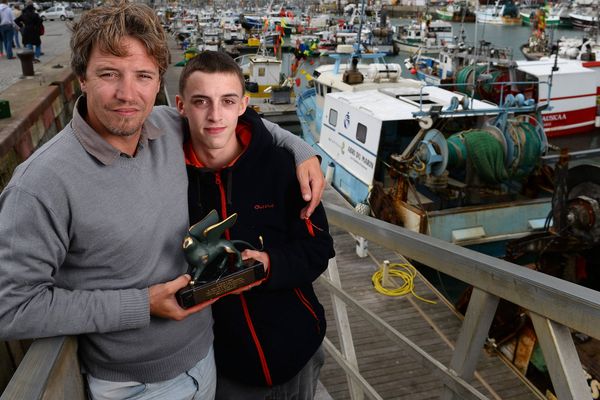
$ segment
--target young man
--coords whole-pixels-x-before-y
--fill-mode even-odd
[[[244,293],[225,296],[213,304],[215,358],[217,366],[217,399],[313,399],[324,356],[321,347],[326,327],[323,309],[313,290],[312,283],[326,268],[330,258],[334,256],[333,244],[323,207],[319,205],[310,219],[300,220],[296,217],[303,206],[299,187],[294,175],[294,162],[289,154],[277,148],[266,138],[264,125],[256,113],[247,107],[248,99],[244,94],[244,78],[237,64],[225,53],[205,51],[189,61],[181,74],[177,108],[189,124],[190,137],[184,145],[188,167],[190,222],[194,224],[215,208],[223,219],[234,213],[238,214],[236,223],[226,234],[227,238],[244,240],[263,250],[245,250],[242,257],[260,260],[267,270],[267,281]]]
[[[72,66],[85,95],[77,101],[72,120],[65,128],[18,167],[9,183],[0,196],[0,339],[34,338],[61,335],[79,335],[79,355],[94,399],[128,398],[211,399],[215,389],[215,376],[211,309],[200,306],[185,310],[178,306],[174,294],[189,282],[181,245],[189,226],[187,198],[188,184],[182,148],[181,119],[175,109],[153,106],[169,57],[165,34],[153,10],[141,4],[122,2],[89,10],[74,26],[71,40]]]

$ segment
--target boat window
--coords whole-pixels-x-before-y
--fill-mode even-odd
[[[360,123],[358,123],[357,126],[356,139],[362,143],[364,144],[366,142],[367,128],[366,126]]]
[[[328,120],[330,125],[331,125],[334,127],[335,127],[337,123],[338,113],[336,110],[332,109],[330,109],[329,118]]]
[[[258,72],[258,76],[262,76],[261,77],[265,76],[265,71],[267,70],[263,67],[259,67]]]
[[[331,93],[332,91],[332,87],[328,86],[327,87],[327,93]]]

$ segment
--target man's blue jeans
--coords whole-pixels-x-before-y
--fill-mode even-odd
[[[4,24],[0,26],[0,31],[2,38],[7,58],[13,58],[13,53],[12,49],[14,32],[13,26],[10,24]]]
[[[170,380],[151,383],[129,382],[114,382],[98,379],[88,375],[88,382],[91,400],[115,400],[119,399],[140,400],[157,400],[161,399],[178,400],[214,400],[216,385],[216,368],[212,346],[206,357],[189,370]]]

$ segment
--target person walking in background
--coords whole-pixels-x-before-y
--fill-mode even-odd
[[[4,46],[5,52],[7,59],[15,59],[12,49],[13,42],[14,22],[14,17],[11,9],[8,5],[8,0],[0,0],[0,34],[2,37],[2,42]]]
[[[34,62],[39,63],[41,54],[41,36],[40,36],[42,24],[42,20],[35,10],[32,2],[28,2],[28,3],[20,16],[14,21],[20,29],[22,34],[23,45],[28,48],[33,50],[35,46]]]
[[[16,48],[21,48],[21,43],[19,37],[20,28],[18,26],[15,26],[14,33],[13,38],[14,36],[14,44]],[[15,20],[22,15],[21,6],[18,4],[13,4],[13,16]],[[16,25],[16,21],[15,24]]]

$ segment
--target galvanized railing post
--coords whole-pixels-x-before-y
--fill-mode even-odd
[[[347,362],[358,371],[358,364],[354,345],[346,305],[336,294],[332,293],[331,294],[334,317],[339,336],[342,353]],[[327,271],[323,273],[331,282],[335,286],[341,289],[341,281],[338,270],[336,257],[329,260]],[[352,400],[362,400],[364,397],[364,393],[358,384],[348,374],[347,376],[350,394]]]
[[[475,371],[480,354],[486,339],[498,305],[499,298],[484,291],[477,288],[473,288],[467,311],[460,331],[449,367],[458,376],[466,380],[470,379]],[[440,397],[443,400],[460,399],[446,386]]]
[[[534,326],[537,338],[542,350],[543,355],[547,366],[557,398],[563,400],[588,400],[592,398],[589,386],[586,383],[583,370],[569,328],[530,311],[529,314]]]

